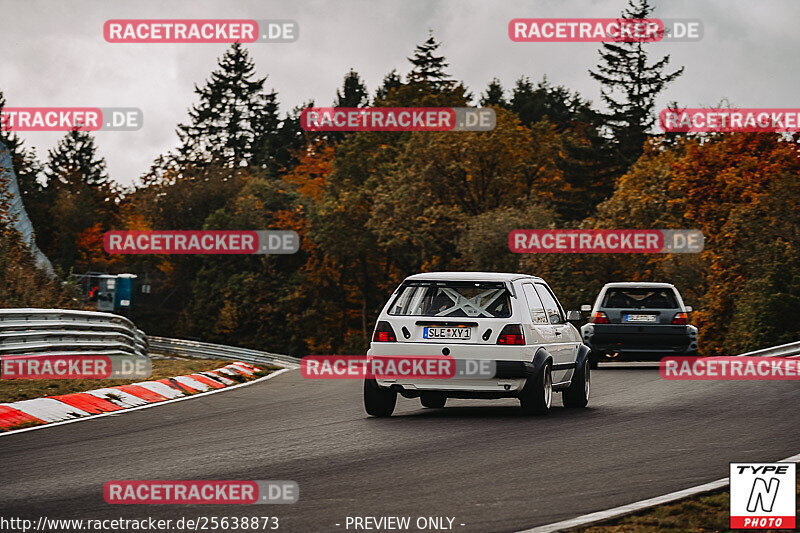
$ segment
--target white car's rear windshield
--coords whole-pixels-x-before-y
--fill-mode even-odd
[[[607,291],[601,307],[608,308],[617,308],[622,309],[626,308],[641,309],[673,309],[678,307],[674,292],[671,288],[609,288]]]
[[[511,305],[509,293],[504,283],[500,282],[432,282],[419,281],[404,284],[388,311],[388,315],[403,316],[493,318],[507,318],[511,316]]]

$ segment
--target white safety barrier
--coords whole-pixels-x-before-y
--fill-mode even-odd
[[[157,353],[173,354],[199,358],[236,360],[258,365],[270,364],[292,369],[298,368],[300,360],[295,357],[249,349],[201,342],[152,336],[148,336],[150,351]]]
[[[750,356],[773,357],[790,357],[800,355],[800,342],[795,342],[782,345],[776,346],[741,354],[738,356]]]
[[[0,309],[0,355],[68,355],[72,354],[91,355],[130,355],[147,358],[149,346],[146,335],[140,330],[126,317],[109,313],[86,311],[51,309],[20,308],[16,309]]]

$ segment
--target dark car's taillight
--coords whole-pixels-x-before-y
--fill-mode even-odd
[[[599,324],[606,324],[610,323],[608,318],[604,312],[598,311],[593,315],[592,319],[592,323]]]
[[[375,342],[395,342],[397,341],[395,333],[391,326],[388,322],[384,321],[380,321],[376,324],[376,328],[372,340]]]
[[[502,330],[498,336],[497,343],[499,345],[524,345],[525,343],[524,335],[520,324],[507,324]]]
[[[683,312],[678,312],[680,313],[676,313],[672,321],[672,324],[677,325],[687,325],[688,323],[688,317],[687,313]]]

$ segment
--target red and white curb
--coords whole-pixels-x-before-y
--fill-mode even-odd
[[[250,364],[242,362],[235,362],[219,369],[157,380],[117,386],[70,394],[26,400],[10,403],[0,403],[0,432],[10,432],[24,428],[34,427],[111,413],[127,409],[139,408],[161,402],[166,402],[249,383],[256,378],[255,374],[261,370]],[[236,376],[249,380],[243,384],[231,378]]]

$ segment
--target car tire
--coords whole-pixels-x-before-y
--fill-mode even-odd
[[[599,360],[600,356],[594,352],[590,352],[587,356],[587,360],[589,361],[589,365],[591,369],[596,369],[598,368]]]
[[[428,408],[442,408],[446,405],[447,398],[446,394],[442,392],[423,392],[420,397],[420,401],[422,406]]]
[[[582,364],[580,369],[576,369],[569,387],[562,393],[562,397],[563,405],[568,408],[582,408],[587,406],[590,392],[590,361],[586,361]]]
[[[546,363],[536,376],[529,377],[519,396],[520,404],[524,413],[529,414],[544,415],[548,414],[551,406],[553,393],[552,382],[552,375],[550,363]]]
[[[379,387],[375,379],[365,379],[364,384],[364,406],[366,411],[370,416],[379,417],[386,417],[391,416],[395,407],[397,399],[397,392]]]

